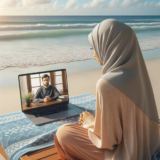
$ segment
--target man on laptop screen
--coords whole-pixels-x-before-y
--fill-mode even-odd
[[[37,91],[32,103],[38,103],[36,102],[40,103],[43,102],[47,102],[56,100],[60,95],[61,97],[61,95],[57,89],[55,89],[57,88],[51,85],[49,85],[49,78],[50,78],[48,74],[44,74],[42,77],[42,80],[43,86],[40,87]],[[54,96],[55,95],[57,96]]]
[[[64,102],[69,100],[68,94],[68,90],[66,78],[66,70],[63,70],[59,71],[52,71],[45,73],[46,72],[42,73],[38,72],[37,74],[35,73],[24,75],[26,74],[24,74],[19,77],[20,87],[21,92],[27,93],[23,96],[28,96],[34,90],[33,97],[30,98],[30,103],[27,104],[25,100],[23,99],[22,98],[22,94],[21,97],[22,101],[22,106],[23,110],[28,110],[43,107],[50,106],[55,104]]]

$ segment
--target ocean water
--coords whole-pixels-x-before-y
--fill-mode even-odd
[[[0,16],[0,71],[8,67],[21,67],[38,66],[42,66],[51,64],[55,64],[63,62],[69,62],[87,60],[94,60],[93,54],[93,50],[90,50],[90,45],[88,39],[88,35],[97,24],[106,19],[111,18],[119,20],[133,28],[137,36],[144,58],[147,59],[158,58],[160,55],[158,52],[156,57],[151,51],[149,55],[142,51],[147,51],[156,49],[160,47],[160,16]]]

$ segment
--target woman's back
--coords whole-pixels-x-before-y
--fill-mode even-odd
[[[95,124],[89,127],[88,123],[89,132],[88,132],[90,140],[99,148],[107,148],[105,154],[105,159],[128,160],[149,160],[154,159],[154,154],[158,148],[159,143],[159,126],[157,122],[152,120],[138,107],[123,93],[103,78],[100,78],[97,83],[96,88],[96,105]],[[87,127],[87,118],[83,125]]]

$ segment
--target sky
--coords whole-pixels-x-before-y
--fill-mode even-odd
[[[0,15],[160,15],[160,0],[0,0]]]

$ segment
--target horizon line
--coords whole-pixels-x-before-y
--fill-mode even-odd
[[[0,17],[3,16],[160,16],[160,15],[0,15]]]

